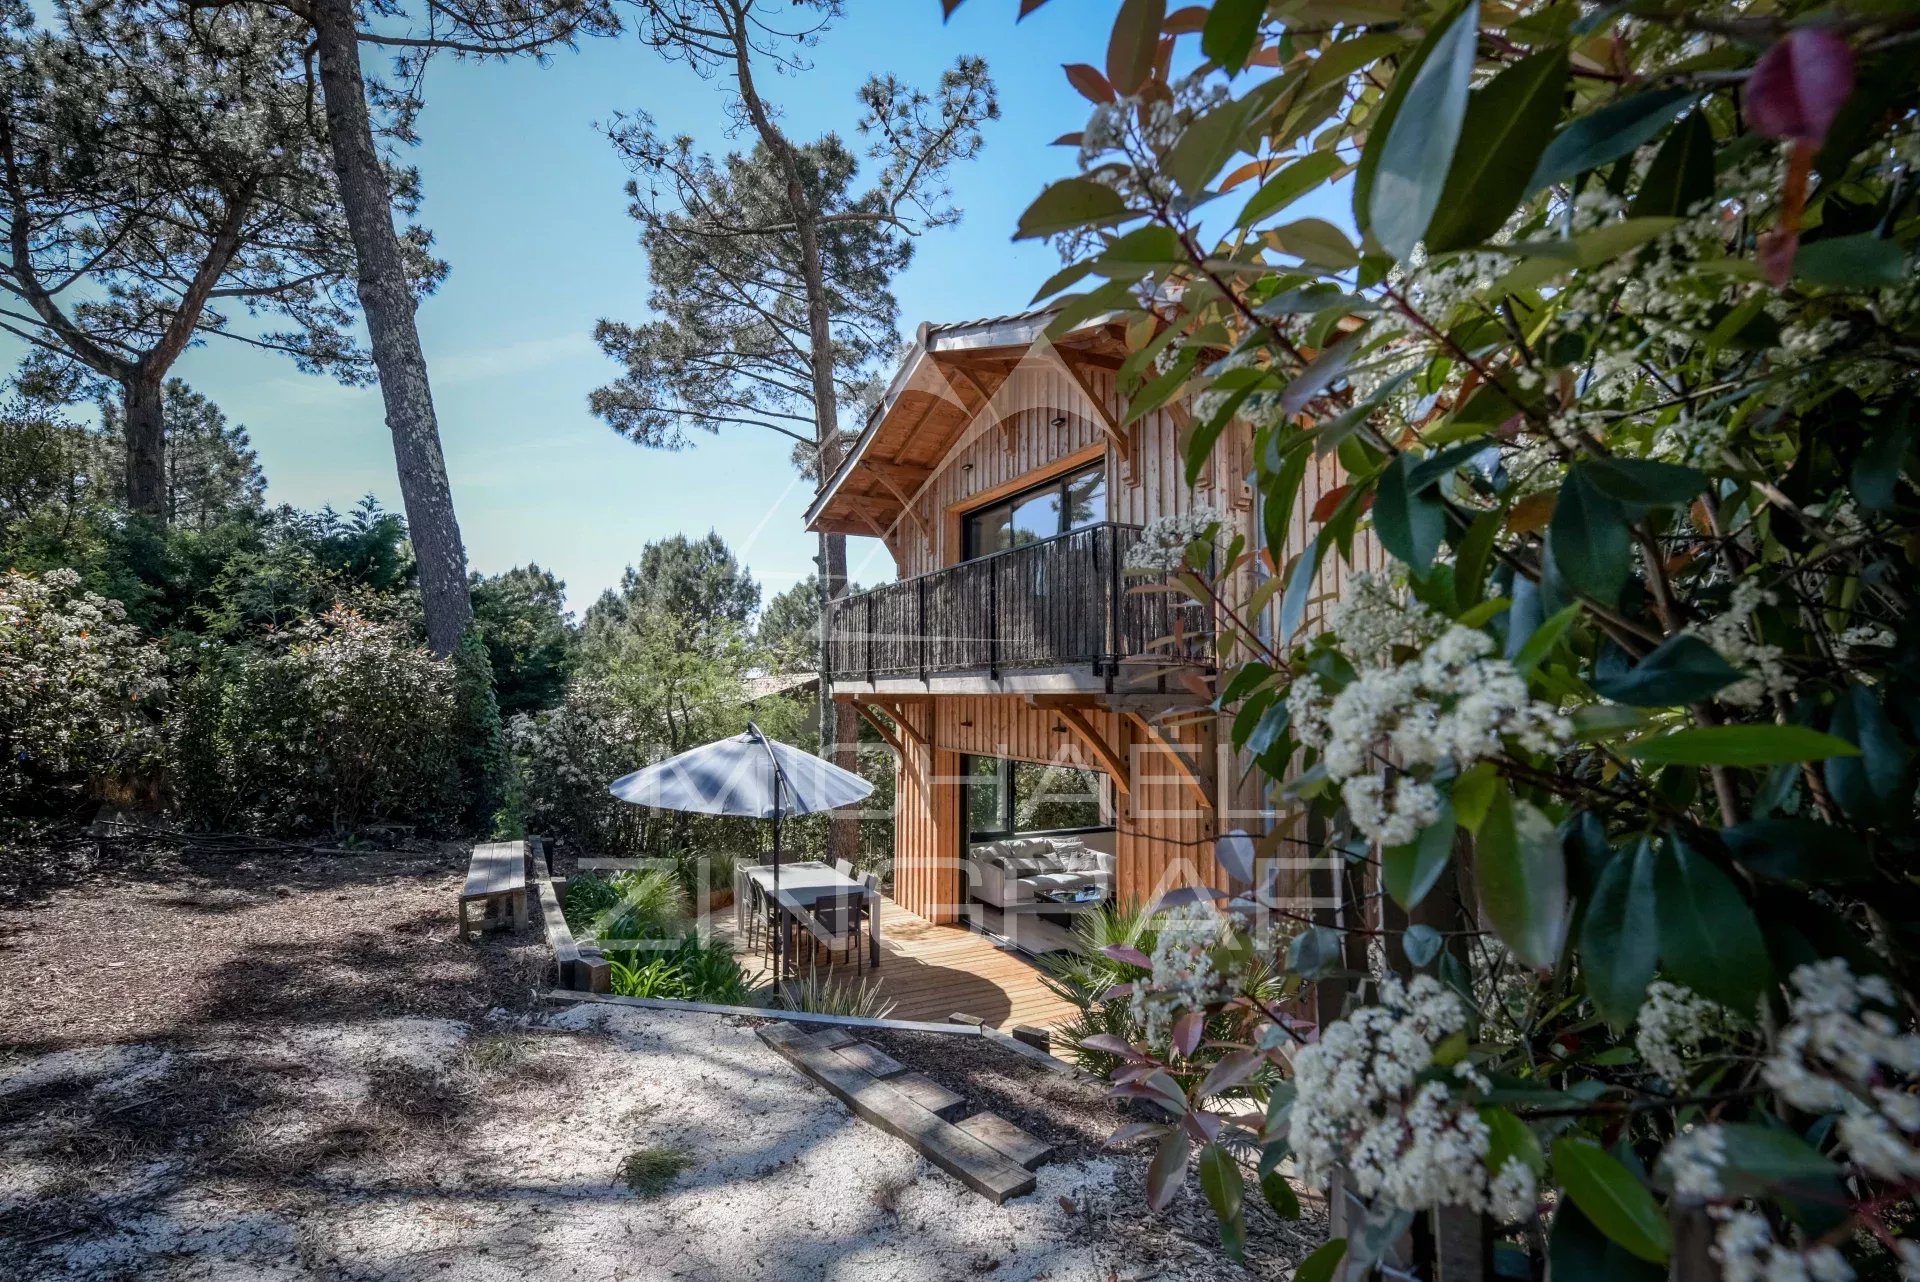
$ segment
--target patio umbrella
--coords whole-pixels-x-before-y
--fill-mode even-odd
[[[617,779],[607,788],[614,797],[637,805],[699,813],[773,820],[773,888],[778,899],[782,820],[784,816],[808,814],[848,806],[866,798],[874,790],[871,782],[820,757],[769,738],[751,721],[745,733],[695,748]],[[775,936],[775,976],[781,975],[781,939]]]

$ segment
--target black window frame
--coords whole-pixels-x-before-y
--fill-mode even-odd
[[[994,553],[981,553],[977,548],[976,518],[1002,507],[1010,513],[1026,500],[1050,491],[1058,493],[1059,527],[1051,537],[1105,523],[1111,519],[1110,486],[1106,462],[1103,458],[1086,465],[1068,470],[1030,486],[961,512],[962,559],[968,561],[1009,549],[996,549]],[[1102,519],[1080,526],[1068,525],[1067,487],[1076,481],[1097,474],[1101,479]]]
[[[1013,766],[1023,759],[964,753],[960,757],[960,775],[962,782],[961,808],[968,845],[1028,836],[1060,836],[1083,835],[1115,831],[1117,822],[1067,828],[1020,830],[1015,827],[1017,799],[1013,793]],[[974,785],[974,764],[983,760],[997,763],[994,778],[1000,801],[999,818],[1006,827],[1002,830],[976,831],[973,826],[972,789]],[[1028,764],[1085,770],[1097,776],[1100,781],[1099,805],[1104,813],[1117,817],[1110,777],[1103,771],[1062,762],[1029,762]]]

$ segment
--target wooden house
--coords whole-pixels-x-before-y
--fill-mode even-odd
[[[1283,821],[1231,752],[1222,718],[1195,711],[1213,671],[1213,625],[1205,610],[1172,593],[1145,591],[1124,571],[1130,549],[1151,520],[1200,506],[1218,511],[1233,530],[1258,538],[1250,429],[1238,423],[1216,444],[1195,488],[1185,482],[1181,441],[1190,420],[1185,405],[1170,405],[1130,423],[1114,377],[1127,352],[1119,325],[1096,319],[1050,342],[1046,311],[922,327],[883,399],[807,513],[808,529],[880,537],[897,563],[897,580],[829,605],[828,677],[834,699],[852,702],[897,752],[895,901],[933,923],[961,921],[971,906],[968,854],[987,840],[1037,832],[1072,835],[1113,855],[1115,897],[1135,904],[1188,881],[1222,884],[1213,856],[1216,837],[1231,828],[1260,833]],[[1305,541],[1313,494],[1300,504],[1288,548],[1270,550],[1278,566]],[[1322,596],[1338,590],[1339,566],[1324,571]],[[1330,474],[1310,478],[1311,488],[1338,483]]]

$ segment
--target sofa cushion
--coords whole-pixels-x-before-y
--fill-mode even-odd
[[[1074,872],[1052,872],[1021,878],[1021,883],[1036,891],[1062,892],[1077,890],[1087,886],[1098,884],[1098,879],[1091,874]]]

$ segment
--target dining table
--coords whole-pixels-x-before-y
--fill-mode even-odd
[[[795,912],[810,911],[818,902],[842,897],[864,901],[862,908],[866,915],[870,965],[880,965],[879,895],[859,880],[846,876],[830,865],[820,861],[799,861],[780,865],[778,890],[782,911],[791,917]],[[735,899],[736,923],[742,931],[746,930],[753,897],[746,893],[749,884],[770,897],[775,893],[772,865],[740,867],[736,872]],[[793,949],[787,949],[787,957],[793,957]]]

